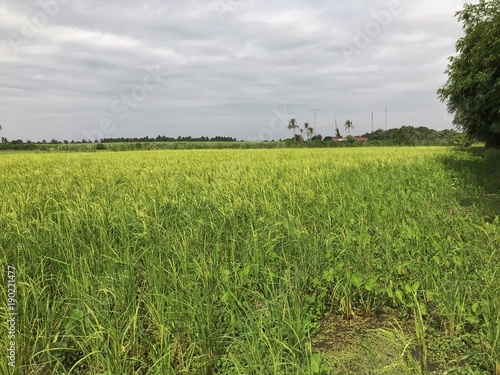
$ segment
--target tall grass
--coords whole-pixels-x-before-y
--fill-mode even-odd
[[[18,154],[1,156],[0,225],[0,261],[18,268],[18,335],[17,370],[23,374],[135,374],[315,374],[323,371],[310,345],[318,316],[330,308],[346,316],[377,313],[382,306],[391,306],[408,315],[417,307],[452,336],[474,329],[484,332],[485,368],[499,361],[499,256],[500,235],[498,213],[489,213],[478,203],[496,197],[495,187],[467,179],[468,167],[484,162],[477,157],[443,148],[375,149],[343,149],[154,151],[84,154]],[[473,199],[473,204],[464,204],[464,199]],[[3,282],[0,293],[7,296]]]

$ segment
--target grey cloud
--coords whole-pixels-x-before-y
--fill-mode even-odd
[[[388,9],[390,1],[232,1],[229,9],[221,18],[213,1],[168,1],[146,0],[139,2],[110,0],[106,1],[70,0],[16,52],[11,48],[10,40],[13,34],[21,36],[23,27],[41,8],[38,1],[22,1],[6,0],[0,6],[0,17],[9,21],[0,23],[0,121],[5,136],[29,139],[82,138],[82,131],[96,129],[103,117],[111,118],[116,126],[110,137],[150,135],[227,135],[239,138],[256,137],[262,129],[268,128],[275,109],[285,107],[302,122],[314,122],[313,108],[318,108],[318,131],[324,134],[333,132],[333,120],[348,117],[359,122],[355,132],[363,133],[369,130],[368,120],[372,111],[381,114],[385,106],[389,106],[392,127],[407,124],[424,125],[440,129],[453,126],[444,118],[445,106],[436,99],[436,90],[445,80],[446,58],[452,54],[461,30],[453,15],[457,7],[453,1],[445,0],[437,6],[431,1],[401,1],[401,10],[391,15],[387,25],[380,27],[362,48],[356,45],[362,33]],[[111,108],[113,103],[142,85],[148,66],[159,66],[163,76],[162,82],[149,91],[144,100],[135,104],[127,118],[121,119]],[[288,130],[274,134],[276,139],[290,136]],[[353,53],[346,57],[346,45]],[[43,4],[59,0],[41,0]]]

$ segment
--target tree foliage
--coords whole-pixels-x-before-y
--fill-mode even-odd
[[[341,138],[342,137],[338,128],[337,126],[336,128],[336,135],[334,135],[338,138]]]
[[[465,131],[468,135],[485,142],[487,147],[500,147],[500,0],[480,0],[479,4],[465,4],[464,9],[456,13],[459,21],[463,23],[464,36],[459,39],[456,44],[457,55],[449,58],[450,62],[446,71],[449,80],[438,90],[439,99],[447,102],[448,111],[454,114],[454,124]]]
[[[435,145],[456,144],[461,145],[470,144],[469,140],[465,134],[458,133],[454,130],[449,129],[441,130],[436,130],[423,126],[415,127],[408,125],[406,125],[399,128],[393,128],[386,130],[380,129],[361,135],[372,141],[388,141],[398,145]]]
[[[354,129],[354,126],[351,120],[347,119],[345,122],[345,131],[346,129],[349,133],[350,136],[350,134],[351,129]]]
[[[297,140],[296,135],[295,137],[295,132],[298,127],[299,129],[299,127],[296,122],[296,120],[295,118],[291,118],[289,121],[288,125],[288,129],[292,130],[294,135],[294,139]]]

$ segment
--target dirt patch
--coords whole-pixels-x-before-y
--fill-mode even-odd
[[[351,374],[401,374],[426,364],[428,372],[432,372],[438,367],[431,363],[423,364],[421,350],[419,350],[415,336],[415,326],[413,321],[402,320],[389,311],[380,315],[368,317],[356,317],[348,319],[332,314],[325,317],[320,323],[320,330],[313,340],[313,350],[321,354],[332,368],[334,373]]]
[[[491,369],[488,359],[484,356],[486,343],[478,334],[468,333],[450,339],[444,331],[426,325],[424,333],[426,344],[422,347],[416,337],[415,323],[412,319],[406,320],[401,318],[397,313],[390,310],[376,316],[366,317],[357,316],[351,319],[346,319],[338,315],[331,314],[322,319],[319,331],[313,339],[313,351],[322,355],[331,368],[333,374],[391,374],[398,375],[407,373],[452,374],[477,374],[490,373]]]

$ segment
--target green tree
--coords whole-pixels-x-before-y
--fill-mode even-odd
[[[394,140],[397,144],[406,145],[415,145],[417,140],[417,132],[415,128],[411,126],[402,126],[401,128],[397,129],[397,130],[394,135]]]
[[[354,129],[354,126],[351,120],[347,119],[349,120],[346,120],[344,126],[345,124],[345,130],[347,130],[350,136],[351,129]]]
[[[342,138],[339,130],[337,126],[336,129],[336,138],[340,139],[341,138]]]
[[[3,143],[8,143],[8,139],[4,137],[1,137],[1,141],[0,142]],[[0,126],[0,131],[4,130],[3,129],[1,125]]]
[[[311,140],[314,141],[322,141],[323,137],[321,134],[317,134],[313,136]]]
[[[294,140],[296,140],[295,131],[299,126],[297,125],[296,120],[297,119],[293,118],[289,120],[288,129],[292,130],[294,135]]]
[[[468,135],[486,143],[486,146],[500,148],[500,42],[500,0],[481,0],[478,4],[465,4],[464,9],[456,13],[459,21],[463,22],[464,36],[457,41],[456,46],[457,56],[450,57],[450,63],[446,71],[448,78],[447,82],[438,90],[438,96],[443,102],[447,102],[448,112],[454,114],[453,123],[459,128],[464,130]]]

